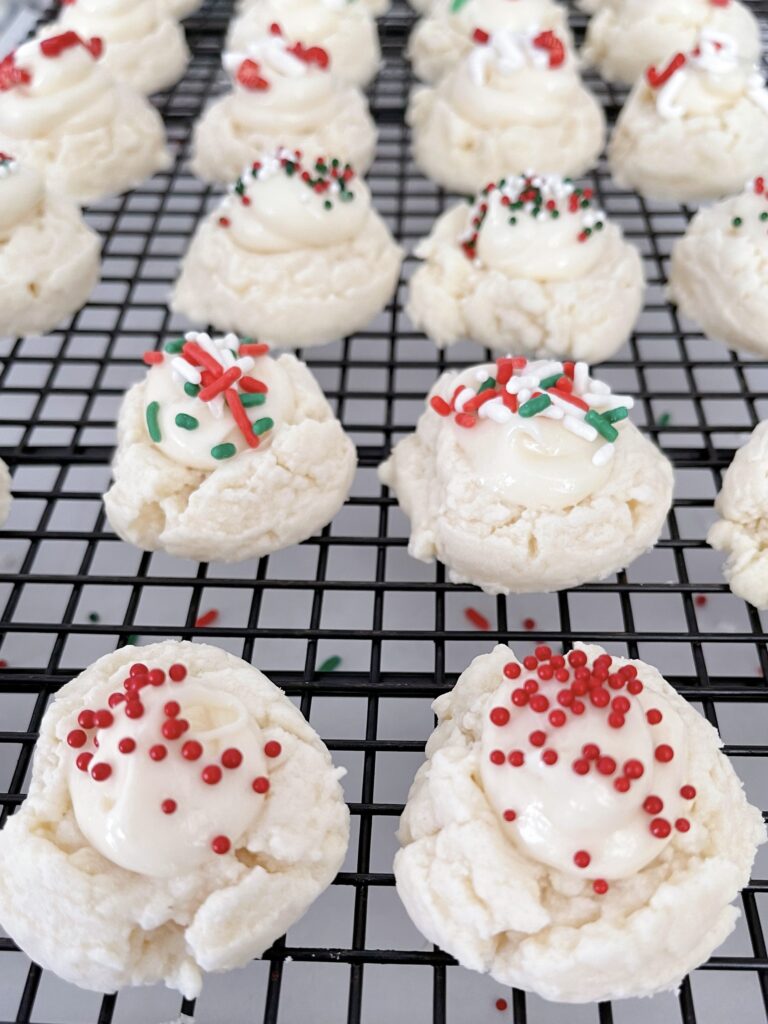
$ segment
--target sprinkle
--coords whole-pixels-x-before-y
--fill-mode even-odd
[[[223,855],[229,852],[231,848],[231,841],[225,836],[221,835],[214,838],[211,843],[211,847],[214,853],[218,855]]]
[[[430,400],[430,405],[437,414],[444,417],[450,415],[451,411],[451,407],[442,397],[435,395]]]
[[[607,410],[602,413],[603,419],[610,423],[621,421],[628,417],[628,410],[624,405],[616,408]]]
[[[100,617],[97,612],[93,611],[88,614],[88,620],[93,623],[100,623]]]
[[[552,403],[551,397],[545,394],[539,394],[526,402],[519,408],[518,413],[521,417],[532,417],[543,410],[548,408]]]
[[[182,413],[176,414],[175,421],[176,425],[181,428],[187,430],[193,430],[199,428],[199,421],[194,417],[190,415]]]
[[[598,413],[592,410],[585,415],[585,422],[592,426],[609,442],[614,442],[618,437],[618,431]]]
[[[331,672],[340,666],[342,662],[342,658],[337,655],[333,655],[324,660],[319,667],[317,671],[320,673]]]
[[[203,628],[211,625],[219,619],[219,611],[216,609],[211,609],[197,618],[195,622],[195,628]]]
[[[163,363],[164,357],[161,352],[153,351],[148,351],[143,354],[143,360],[146,365],[158,365]]]
[[[268,354],[270,350],[269,345],[262,343],[253,343],[241,342],[238,350],[240,355],[246,355],[257,358]]]
[[[615,453],[615,449],[614,445],[610,443],[606,443],[599,448],[592,456],[592,461],[593,465],[598,466],[604,465],[612,459]]]
[[[252,430],[253,434],[259,436],[274,428],[274,420],[269,417],[264,417],[255,421],[252,425]]]
[[[162,438],[158,420],[159,408],[159,402],[153,401],[148,404],[146,408],[146,420],[148,432],[151,439],[154,443],[159,443]]]
[[[229,458],[235,455],[237,452],[235,445],[231,443],[222,443],[211,448],[210,455],[217,460],[221,460]]]
[[[500,998],[495,1001],[495,1007],[498,1011],[503,1012],[508,1009],[508,1001],[502,998]],[[453,4],[457,2],[457,0],[453,0]],[[461,2],[465,2],[465,0],[461,0]]]
[[[532,618],[526,618],[522,620],[522,625],[525,630],[530,631],[534,630],[536,627],[536,621]]]
[[[699,594],[694,597],[694,602],[697,607],[703,607],[707,605],[708,601],[707,595]]]
[[[484,631],[489,631],[491,628],[491,624],[489,620],[477,610],[471,607],[467,607],[464,611],[465,618],[478,629]]]
[[[277,741],[268,741],[264,747],[265,756],[269,758],[276,758],[281,755],[282,749],[281,744]]]
[[[659,417],[657,421],[657,426],[662,429],[666,427],[671,423],[672,417],[668,412],[663,412]]]
[[[608,892],[609,888],[609,884],[606,880],[602,879],[596,879],[593,883],[593,891],[598,895],[603,895]]]
[[[237,392],[229,387],[224,394],[225,401],[240,432],[249,447],[254,448],[258,447],[259,443],[258,439],[254,435],[251,423],[245,411],[245,409]]]
[[[184,384],[184,391],[188,396],[193,398],[198,396],[200,390],[199,386],[189,382]]]
[[[171,799],[167,799],[162,801],[161,805],[161,810],[163,814],[169,815],[174,813],[177,809],[177,802]]]
[[[266,400],[265,394],[261,393],[254,393],[248,394],[239,394],[240,402],[244,408],[250,408],[264,404]]]

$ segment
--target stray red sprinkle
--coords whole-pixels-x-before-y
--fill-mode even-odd
[[[708,603],[708,599],[706,595],[700,594],[695,596],[694,602],[697,607],[704,607]]]
[[[211,609],[197,618],[195,622],[195,628],[203,628],[211,625],[219,619],[219,611],[216,609]]]
[[[522,625],[525,630],[530,631],[534,630],[536,627],[536,621],[532,618],[526,618],[522,620]]]
[[[498,1011],[503,1012],[508,1009],[508,1001],[502,998],[498,998],[495,1003],[495,1007]]]
[[[467,607],[464,611],[465,618],[478,629],[484,631],[489,631],[491,628],[491,624],[489,620],[477,610],[471,607]]]

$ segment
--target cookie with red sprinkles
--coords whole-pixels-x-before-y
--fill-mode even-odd
[[[397,890],[412,920],[428,939],[456,957],[463,966],[490,973],[495,980],[561,1002],[586,1002],[642,996],[677,988],[684,975],[708,958],[732,930],[738,912],[731,904],[748,880],[758,846],[767,838],[760,810],[750,805],[714,729],[650,665],[578,643],[568,652],[541,643],[522,657],[503,645],[475,659],[452,690],[435,701],[438,726],[427,746],[427,762],[416,776],[401,822],[395,868]]]
[[[672,467],[662,453],[636,429],[629,418],[633,396],[617,394],[584,363],[511,355],[458,372],[446,372],[431,390],[415,432],[401,440],[379,470],[381,481],[392,488],[411,523],[410,554],[423,561],[439,560],[447,567],[452,582],[471,582],[491,594],[541,592],[564,589],[617,572],[656,543],[672,500]]]
[[[58,692],[42,720],[28,799],[0,834],[0,924],[24,951],[69,982],[101,991],[162,982],[191,999],[199,993],[203,971],[232,969],[260,955],[329,886],[345,856],[350,818],[328,750],[294,705],[256,668],[210,645],[169,640],[139,648],[130,646],[101,658]],[[45,926],[30,927],[43,903],[46,907]]]

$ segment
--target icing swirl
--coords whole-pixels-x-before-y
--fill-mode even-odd
[[[45,196],[45,189],[43,177],[34,167],[17,163],[11,156],[0,153],[0,232],[7,232],[31,218],[40,206]]]
[[[219,855],[228,854],[260,817],[269,787],[268,762],[280,754],[279,743],[265,741],[258,724],[236,696],[192,680],[181,663],[164,670],[134,663],[127,675],[120,669],[94,693],[93,704],[64,723],[66,741],[72,751],[69,773],[69,789],[75,818],[84,837],[107,859],[128,871],[165,879],[189,871]]]
[[[527,175],[510,176],[485,188],[468,212],[466,229],[459,239],[466,256],[489,268],[499,270],[513,277],[540,281],[571,280],[588,274],[603,258],[606,242],[604,213],[592,203],[592,189],[582,189],[556,175]]]
[[[48,31],[22,45],[13,56],[14,64],[29,80],[0,93],[0,131],[15,138],[39,138],[59,132],[85,132],[101,127],[114,119],[117,107],[114,81],[97,60],[102,45],[98,39],[83,41],[73,32],[55,35]]]
[[[59,17],[59,24],[64,27],[74,29],[80,33],[103,37],[111,43],[119,43],[140,40],[155,31],[166,16],[160,7],[152,0],[67,0]]]
[[[182,338],[168,344],[164,353],[148,352],[145,356],[151,367],[147,377],[144,393],[145,422],[150,440],[169,458],[181,465],[202,470],[211,470],[247,450],[255,450],[268,446],[275,431],[293,416],[293,393],[290,381],[280,364],[267,356],[268,346],[242,342],[234,335],[213,339],[205,333],[189,332]]]
[[[768,113],[768,93],[763,79],[757,69],[740,60],[736,40],[725,34],[706,29],[699,34],[696,47],[688,54],[676,53],[662,70],[652,67],[647,70],[645,80],[654,97],[658,114],[666,120],[718,114],[728,109],[745,96]]]
[[[451,396],[433,395],[429,407],[445,421],[451,443],[459,447],[479,486],[513,504],[539,509],[560,509],[573,506],[597,492],[608,478],[616,442],[633,401],[629,396],[612,395],[609,386],[590,377],[586,363],[561,363],[550,360],[528,362],[524,357],[503,357],[494,363],[468,369],[451,381]]]
[[[484,791],[508,839],[531,858],[570,875],[594,879],[597,894],[607,891],[607,881],[629,878],[654,860],[667,846],[676,832],[688,832],[691,823],[685,816],[696,793],[686,778],[687,739],[684,725],[668,699],[646,688],[635,664],[603,654],[591,661],[580,648],[563,657],[542,646],[520,664],[514,660],[504,667],[504,678],[491,699],[481,738],[480,770]]]
[[[219,225],[230,232],[238,246],[259,253],[281,253],[303,248],[316,248],[337,245],[354,237],[360,230],[370,209],[370,193],[362,181],[358,180],[350,187],[354,174],[350,166],[331,158],[303,167],[296,153],[281,150],[276,156],[265,157],[255,163],[237,182],[233,192],[221,205],[218,216]]]

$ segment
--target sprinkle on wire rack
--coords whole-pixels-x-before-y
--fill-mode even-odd
[[[219,57],[233,0],[210,0],[185,24],[194,59],[182,83],[155,99],[179,155],[174,168],[133,192],[87,212],[105,242],[104,284],[68,328],[42,340],[0,342],[0,454],[12,468],[16,487],[16,511],[0,539],[0,648],[4,665],[0,712],[0,824],[23,800],[35,737],[49,697],[81,667],[118,644],[151,642],[167,635],[218,642],[254,661],[294,698],[312,723],[331,700],[365,708],[356,734],[338,734],[333,723],[322,730],[336,760],[355,768],[349,796],[355,827],[350,861],[336,881],[344,909],[333,947],[286,937],[267,952],[268,969],[253,980],[251,1018],[270,1024],[292,1020],[296,988],[312,989],[306,968],[337,980],[340,1005],[333,1019],[372,1024],[400,978],[415,986],[411,1020],[457,1024],[455,993],[462,977],[445,954],[416,941],[393,948],[379,930],[382,900],[395,898],[391,870],[378,853],[384,835],[387,851],[405,793],[385,789],[393,757],[416,767],[429,725],[419,740],[402,722],[451,685],[470,657],[496,643],[568,645],[582,636],[585,613],[597,601],[590,638],[630,656],[648,656],[717,725],[745,706],[758,719],[768,708],[766,633],[757,612],[731,599],[717,569],[703,574],[698,560],[707,555],[699,519],[707,514],[734,447],[767,411],[768,389],[756,363],[708,346],[661,299],[670,245],[691,209],[651,206],[613,187],[603,164],[588,179],[601,210],[624,221],[626,233],[643,251],[651,287],[646,325],[633,337],[628,350],[600,368],[614,388],[634,395],[636,419],[663,445],[681,477],[696,477],[696,487],[677,498],[651,569],[562,594],[483,601],[489,629],[481,631],[460,613],[479,599],[473,588],[449,584],[441,567],[406,566],[405,540],[391,496],[377,484],[372,470],[422,410],[424,391],[441,370],[476,363],[477,351],[439,353],[413,332],[403,315],[404,283],[391,307],[364,333],[305,355],[358,446],[361,482],[338,521],[301,547],[303,574],[287,571],[279,555],[263,560],[245,576],[223,566],[189,566],[120,546],[106,527],[98,496],[108,477],[115,407],[127,380],[138,379],[141,355],[158,335],[166,342],[180,335],[164,304],[180,256],[213,195],[185,170],[190,127],[210,97],[227,89]],[[379,24],[386,64],[369,94],[382,139],[370,181],[376,202],[407,247],[411,248],[451,199],[416,176],[408,156],[404,111],[411,75],[402,53],[414,14],[399,0]],[[746,926],[738,952],[720,953],[661,1010],[644,1009],[646,1024],[711,1021],[705,982],[716,971],[718,988],[750,978],[740,989],[740,1020],[766,1020],[768,961],[761,908],[768,880],[755,878],[740,901]],[[46,975],[0,937],[0,976],[19,980],[0,1008],[0,1022],[51,1022]],[[570,1019],[515,990],[503,999],[489,982],[486,1019],[503,1019],[493,1002],[516,1024],[540,1024]],[[744,771],[764,765],[768,744],[724,732],[727,751]],[[131,1013],[120,995],[89,1001],[77,1024],[108,1024]],[[705,603],[732,601],[736,632],[710,628]],[[589,81],[613,121],[626,94],[590,77]],[[647,620],[648,601],[682,620],[673,632]],[[622,1015],[608,1004],[583,1010],[585,1020],[608,1024]],[[344,659],[330,672],[318,657],[320,640]],[[301,626],[283,624],[286,605],[300,609]],[[749,4],[766,24],[768,1]],[[182,1020],[194,1017],[195,1004],[181,1000]],[[576,37],[581,40],[586,19],[574,11]],[[220,615],[207,622],[213,600]]]

